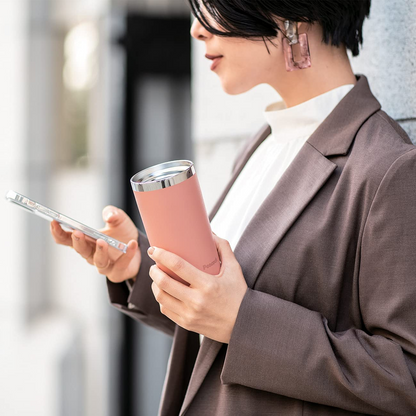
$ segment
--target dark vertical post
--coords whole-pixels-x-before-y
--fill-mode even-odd
[[[167,160],[158,160],[160,155],[148,154],[148,146],[144,146],[145,139],[150,141],[153,137],[142,137],[140,123],[146,123],[147,130],[152,131],[152,121],[143,119],[140,104],[140,87],[150,79],[154,85],[168,86],[167,95],[172,94],[176,97],[160,104],[169,114],[172,125],[165,129],[170,133],[161,139],[167,145],[163,147],[171,149],[169,154],[163,153],[163,157],[189,159],[192,154],[190,135],[190,33],[190,17],[163,17],[128,14],[126,18],[126,33],[119,43],[125,50],[125,69],[123,131],[123,183],[119,185],[123,188],[123,208],[142,230],[143,229],[133,197],[129,181],[133,174],[149,166]],[[141,365],[155,359],[145,356],[149,350],[140,339],[142,333],[154,338],[154,342],[167,342],[157,337],[126,316],[123,320],[123,330],[124,336],[120,353],[120,382],[119,386],[120,416],[130,416],[142,414],[146,416],[152,407],[151,414],[156,414],[157,410],[152,403],[146,403],[146,397],[137,397],[138,393],[146,391],[149,380],[145,380],[148,365]],[[167,353],[158,359],[167,362]]]

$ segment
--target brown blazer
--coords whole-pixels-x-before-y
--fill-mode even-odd
[[[366,77],[359,74],[357,83],[311,136],[251,221],[235,249],[235,255],[241,266],[249,288],[241,305],[229,346],[205,338],[200,348],[198,336],[177,326],[161,314],[151,291],[148,272],[151,262],[146,253],[148,242],[144,235],[139,235],[143,262],[131,295],[125,285],[108,282],[111,303],[128,315],[172,335],[174,339],[160,412],[161,415],[213,416],[244,415],[416,415],[416,148],[402,129],[384,112],[370,90]],[[238,159],[230,182],[211,214],[212,219],[248,159],[271,131],[266,126],[247,145]]]

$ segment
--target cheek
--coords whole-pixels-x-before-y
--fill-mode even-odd
[[[264,55],[256,56],[251,55],[250,57],[244,57],[240,56],[226,62],[224,61],[224,67],[218,72],[221,82],[223,90],[228,94],[233,95],[244,93],[256,86],[263,83],[267,83],[276,69],[276,65],[269,56],[264,57]]]

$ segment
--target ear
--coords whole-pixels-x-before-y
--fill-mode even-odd
[[[312,22],[312,24],[305,22],[298,22],[298,33],[307,33],[311,30],[314,25]]]
[[[285,33],[285,23],[284,23],[286,19],[285,19],[281,17],[274,17],[274,20],[276,24],[280,30],[278,31],[281,33]]]

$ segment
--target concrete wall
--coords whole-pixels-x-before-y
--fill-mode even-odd
[[[364,43],[361,55],[352,60],[353,68],[356,73],[363,73],[367,75],[373,92],[382,104],[382,108],[392,117],[399,122],[416,144],[416,0],[373,0],[370,18],[364,26]]]

